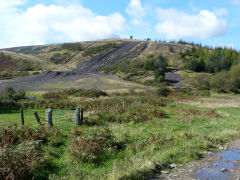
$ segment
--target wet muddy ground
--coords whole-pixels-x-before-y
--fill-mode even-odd
[[[168,172],[163,172],[166,174],[162,174],[159,179],[165,180],[221,180],[235,180],[240,179],[240,140],[238,140],[228,144],[227,146],[223,147],[220,148],[219,152],[214,153],[210,152],[208,152],[205,158],[199,161],[192,163],[191,163],[186,166],[177,168],[168,174]]]

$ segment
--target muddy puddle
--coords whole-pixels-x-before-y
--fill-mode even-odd
[[[194,176],[194,178],[202,180],[227,180],[231,179],[231,170],[234,169],[235,165],[234,166],[235,161],[240,161],[240,150],[234,149],[230,150],[229,150],[219,153],[218,152],[215,156],[219,158],[220,158],[220,160],[211,162],[211,164],[209,168],[204,168],[197,170]]]

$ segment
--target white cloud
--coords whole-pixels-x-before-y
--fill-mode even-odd
[[[208,38],[220,36],[225,34],[227,30],[227,23],[225,19],[220,18],[214,13],[207,10],[201,10],[199,14],[193,15],[182,12],[175,9],[167,9],[157,8],[157,10],[156,10],[159,21],[155,28],[159,35],[165,35],[168,39],[189,38],[199,38],[203,39]]]
[[[142,5],[140,0],[131,0],[126,10],[127,14],[131,17],[132,21],[131,19],[133,25],[137,26],[141,24],[144,16],[146,15],[146,11],[144,7]]]
[[[125,27],[125,18],[120,13],[116,13],[105,16],[100,16],[95,14],[90,10],[80,5],[68,6],[59,6],[53,5],[47,6],[39,4],[27,9],[26,11],[22,11],[16,6],[22,4],[26,1],[18,0],[13,0],[12,3],[0,3],[0,8],[3,4],[7,13],[3,13],[0,10],[0,27],[1,25],[0,33],[1,47],[35,44],[42,44],[47,42],[66,41],[79,41],[99,39],[104,38],[117,37],[119,33],[123,31]]]

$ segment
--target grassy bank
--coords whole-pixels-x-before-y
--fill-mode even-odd
[[[230,140],[238,137],[240,133],[240,109],[234,103],[237,97],[227,95],[227,99],[224,95],[207,98],[197,98],[176,96],[165,99],[155,96],[148,101],[144,101],[142,95],[129,95],[125,97],[125,102],[131,102],[130,99],[136,99],[138,103],[142,99],[141,104],[135,103],[129,103],[130,106],[120,107],[117,111],[115,107],[103,113],[95,111],[91,117],[86,115],[84,125],[66,130],[60,129],[59,133],[52,133],[42,132],[48,140],[45,141],[41,139],[42,135],[35,138],[23,138],[22,142],[18,142],[1,147],[0,157],[4,157],[6,148],[16,148],[27,142],[36,142],[40,143],[42,149],[38,155],[45,158],[45,162],[44,167],[48,167],[49,171],[41,174],[42,170],[37,165],[34,171],[29,168],[29,176],[39,179],[49,178],[50,179],[59,179],[63,178],[74,179],[142,179],[152,177],[159,175],[161,170],[169,169],[169,164],[174,163],[181,165],[202,158],[207,151],[214,150]],[[19,112],[16,110],[0,110],[0,120],[10,121],[8,123],[20,122],[19,117]],[[25,112],[26,121],[30,127],[33,121],[36,125],[33,115],[34,109],[27,109]],[[119,96],[112,96],[94,101],[102,102],[103,106],[110,102],[113,103]],[[11,132],[17,131],[18,128],[6,127],[1,127],[1,132],[6,128]],[[45,110],[37,110],[41,116],[45,116]],[[0,142],[2,143],[4,139],[1,133]],[[25,164],[26,167],[32,167],[33,161],[32,164]],[[10,161],[5,164],[11,164]]]

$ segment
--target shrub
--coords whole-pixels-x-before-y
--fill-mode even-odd
[[[206,96],[204,97],[208,96],[207,97],[211,95],[210,91],[208,90],[195,89],[191,88],[184,88],[180,89],[180,92],[186,95],[193,96]]]
[[[45,99],[60,99],[67,98],[67,96],[81,97],[96,98],[100,97],[101,96],[107,96],[109,95],[105,92],[100,90],[92,89],[89,90],[79,89],[72,88],[67,90],[61,91],[50,91],[44,94],[43,97]]]
[[[20,144],[15,147],[5,148],[0,147],[0,179],[31,179],[35,177],[37,175],[40,179],[46,178],[44,174],[45,168],[47,163],[45,158],[42,155],[42,149],[39,141],[34,141],[32,142],[27,142]]]
[[[115,141],[113,136],[110,130],[106,128],[101,128],[93,129],[89,132],[85,132],[79,129],[80,128],[75,128],[71,133],[72,137],[73,135],[73,140],[70,142],[68,150],[70,155],[71,156],[73,161],[88,163],[101,163],[101,161],[103,161],[108,158],[109,154],[114,153],[114,151],[120,150],[121,148],[120,144],[119,144]]]
[[[230,71],[225,71],[218,73],[212,77],[210,84],[211,88],[212,88],[220,92],[231,92],[238,93],[240,89],[240,80],[239,76],[240,70],[240,65],[235,65],[237,66],[233,66]]]
[[[85,53],[84,51],[83,56],[91,56],[95,55],[104,51],[111,50],[109,49],[116,48],[117,46],[117,44],[113,42],[114,43],[109,42],[101,46],[91,47],[85,50]]]
[[[147,70],[154,70],[155,69],[154,62],[154,56],[150,54],[151,55],[148,55],[146,60],[144,64],[144,68]]]
[[[50,62],[54,63],[55,64],[61,64],[66,62],[71,56],[71,54],[67,52],[66,52],[62,54],[58,53],[56,53],[50,58]]]
[[[158,88],[157,92],[158,96],[160,96],[167,97],[171,92],[169,88],[165,86]]]
[[[174,52],[174,47],[169,47],[169,51],[171,52]]]
[[[45,151],[42,145],[44,144],[47,145],[56,146],[63,142],[63,139],[60,140],[59,137],[63,137],[57,130],[53,129],[47,131],[42,128],[37,128],[35,129],[27,127],[19,127],[16,125],[11,125],[0,129],[0,179],[48,179],[49,170],[51,167],[50,159],[45,156]]]
[[[163,68],[159,68],[155,70],[154,73],[154,79],[158,82],[163,82],[165,79],[165,72]]]
[[[24,90],[20,90],[16,91],[11,87],[7,87],[1,91],[0,99],[0,103],[1,102],[4,104],[10,104],[14,102],[16,102],[20,100],[26,99],[26,95]]]
[[[67,98],[65,97],[60,93],[62,92],[54,91],[50,91],[42,95],[43,98],[47,100],[48,99],[60,99]]]
[[[129,109],[120,108],[118,112],[102,111],[98,113],[94,120],[96,122],[101,122],[102,124],[108,122],[127,123],[129,122],[138,123],[149,121],[153,119],[154,118],[161,118],[165,116],[165,112],[157,107],[153,106],[147,106],[148,108],[144,110],[143,111],[143,107],[136,106],[132,105]]]
[[[65,43],[61,45],[62,49],[67,49],[67,50],[75,52],[76,51],[82,51],[83,49],[82,45],[78,43]]]

